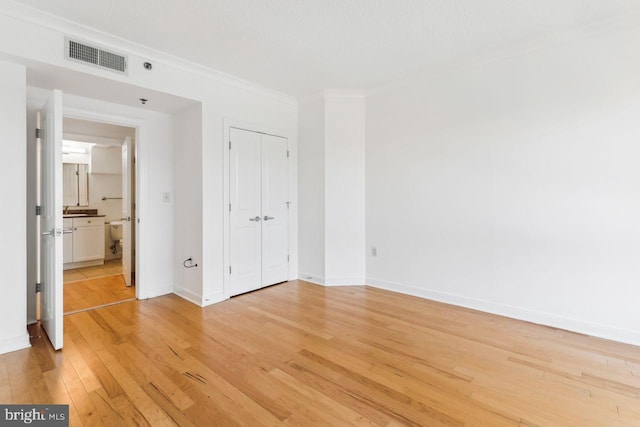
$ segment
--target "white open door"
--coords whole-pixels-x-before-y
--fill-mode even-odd
[[[123,275],[127,286],[131,286],[133,281],[132,278],[132,220],[133,209],[132,204],[132,193],[131,188],[133,161],[133,155],[130,137],[126,137],[122,146],[122,213],[123,231],[122,254],[122,265]]]
[[[41,208],[40,225],[40,273],[39,282],[41,286],[41,313],[42,325],[55,350],[63,348],[63,239],[62,170],[63,166],[62,159],[63,120],[62,113],[62,92],[55,89],[39,115],[40,126],[40,175],[38,197],[38,204]]]
[[[230,242],[230,278],[229,282],[230,290],[229,295],[233,296],[261,288],[261,146],[261,134],[233,128],[230,131]]]
[[[289,245],[288,218],[288,144],[285,138],[269,135],[262,135],[262,270],[262,286],[268,286],[288,280],[288,249]]]

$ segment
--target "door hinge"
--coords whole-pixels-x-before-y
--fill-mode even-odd
[[[287,255],[287,262],[291,261],[290,260],[290,255]]]
[[[287,153],[287,158],[289,158],[290,154],[289,150],[287,150],[286,155]]]
[[[40,293],[42,290],[42,284],[40,283],[36,283],[35,289],[36,293]]]
[[[39,206],[35,206],[35,214],[36,216],[40,216],[42,213],[42,207],[38,205]]]
[[[287,210],[289,210],[291,202],[290,201],[286,201],[288,202],[285,202],[287,206]]]
[[[231,202],[229,205],[229,212],[231,212]]]
[[[229,273],[230,275],[232,271],[232,267],[230,266],[229,266]]]
[[[41,129],[37,128],[35,130],[35,137],[39,139],[40,138],[41,138],[42,133]]]
[[[231,150],[231,149],[232,144],[230,140],[229,142],[229,150]]]

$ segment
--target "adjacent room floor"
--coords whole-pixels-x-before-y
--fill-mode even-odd
[[[123,277],[121,259],[106,261],[104,265],[68,270],[64,271],[64,310],[65,314],[130,300],[135,299],[136,295],[135,286],[127,287]]]
[[[323,287],[296,280],[251,293],[203,309],[174,295],[121,304],[65,316],[64,350],[55,353],[37,326],[31,328],[33,348],[0,355],[0,401],[7,403],[70,403],[71,425],[222,425],[226,426],[321,425],[437,426],[442,425],[510,426],[526,425],[581,426],[627,426],[640,424],[640,348],[368,287]]]

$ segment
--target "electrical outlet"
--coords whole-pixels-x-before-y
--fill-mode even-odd
[[[164,192],[163,195],[163,202],[166,203],[170,203],[171,199],[170,193],[168,192]]]
[[[371,254],[373,257],[377,257],[378,255],[377,247],[371,247]]]

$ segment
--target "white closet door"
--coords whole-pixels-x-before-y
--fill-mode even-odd
[[[288,178],[287,139],[269,135],[262,135],[262,287],[288,280],[288,192]]]
[[[230,202],[231,206],[230,217],[230,297],[260,288],[262,283],[261,276],[261,221],[261,134],[232,128],[230,132],[231,147],[230,152]]]

